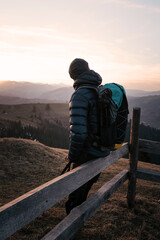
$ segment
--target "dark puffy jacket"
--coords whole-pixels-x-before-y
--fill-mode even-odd
[[[102,152],[97,148],[92,145],[93,140],[98,134],[98,119],[97,106],[96,93],[94,89],[83,88],[87,85],[88,86],[93,86],[97,87],[101,84],[102,80],[100,75],[92,70],[90,70],[81,74],[75,81],[73,86],[74,86],[75,91],[72,96],[69,104],[70,118],[70,147],[68,157],[70,161],[75,162],[83,162],[84,160],[97,158],[98,157],[103,157],[109,154],[109,150]]]

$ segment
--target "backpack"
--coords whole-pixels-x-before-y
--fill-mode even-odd
[[[97,96],[98,112],[98,116],[99,132],[97,137],[96,135],[96,145],[94,140],[94,146],[98,145],[102,150],[106,148],[106,147],[112,149],[113,149],[114,145],[122,143],[124,141],[126,129],[128,121],[128,115],[129,113],[128,108],[128,104],[124,88],[120,85],[118,84],[112,83],[110,84],[101,85],[97,87],[87,86],[87,85],[79,87],[80,88],[85,88],[94,89],[94,91],[96,91]]]
[[[124,141],[126,129],[128,121],[128,115],[129,113],[128,108],[128,104],[124,88],[120,85],[119,84],[111,83],[112,84],[107,84],[97,87],[85,85],[79,87],[78,89],[83,88],[93,89],[95,91],[97,96],[98,114],[99,132],[98,136],[93,136],[93,138],[92,145],[96,147],[98,146],[102,151],[104,150],[105,151],[107,146],[110,150],[114,150],[114,148],[115,144],[119,144],[123,142]],[[69,162],[65,167],[61,173],[61,175],[70,170],[71,162]]]

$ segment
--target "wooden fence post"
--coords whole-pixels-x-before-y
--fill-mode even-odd
[[[136,173],[137,169],[138,153],[138,144],[139,132],[140,114],[140,108],[134,108],[132,114],[131,128],[130,137],[129,153],[130,167],[129,175],[128,192],[127,197],[128,205],[129,209],[134,207],[136,190]]]

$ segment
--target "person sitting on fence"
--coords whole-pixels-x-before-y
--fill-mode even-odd
[[[89,160],[107,156],[111,152],[107,147],[102,151],[98,146],[94,146],[95,136],[98,136],[99,127],[98,120],[97,96],[96,92],[92,89],[93,87],[97,88],[102,82],[102,79],[100,75],[94,71],[90,69],[88,64],[84,59],[77,58],[72,61],[69,68],[69,72],[70,76],[74,81],[73,88],[74,86],[75,91],[71,97],[69,105],[70,119],[70,145],[69,152],[67,160],[72,163],[72,168],[74,168]],[[79,205],[87,199],[88,193],[94,182],[96,182],[99,176],[99,174],[92,179],[69,195],[68,201],[66,203],[66,213],[69,214],[71,210],[75,207]]]

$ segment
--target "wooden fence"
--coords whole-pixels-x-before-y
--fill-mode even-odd
[[[133,108],[132,119],[130,139],[130,143],[125,143],[122,147],[115,151],[111,152],[109,156],[90,161],[42,185],[5,205],[0,208],[0,240],[5,239],[30,222],[75,190],[104,170],[128,153],[129,153],[130,167],[129,171],[126,169],[122,171],[98,190],[95,194],[79,206],[72,210],[70,214],[65,218],[52,230],[42,239],[44,240],[70,240],[78,230],[100,207],[128,178],[128,190],[127,199],[129,208],[133,208],[135,202],[136,182],[136,178],[158,182],[160,182],[160,173],[142,169],[137,169],[138,154],[138,150],[145,152],[152,152],[160,154],[160,142],[148,141],[149,140],[138,139],[139,132],[140,112],[140,108]]]

